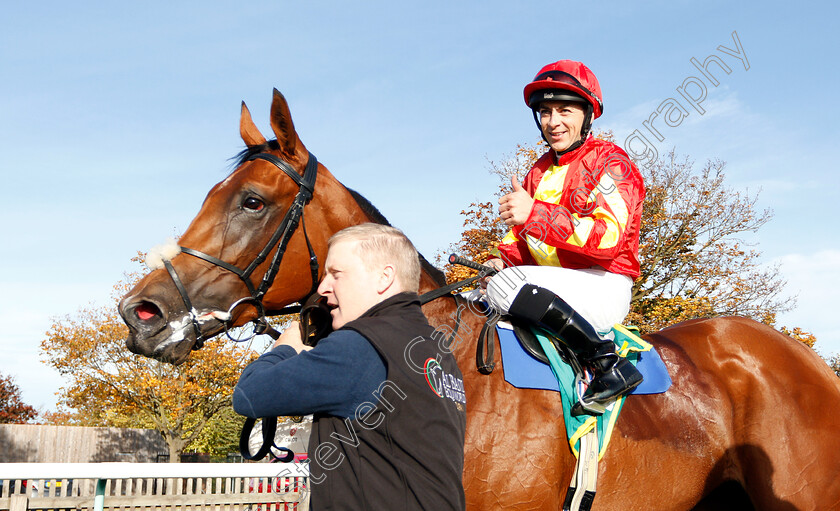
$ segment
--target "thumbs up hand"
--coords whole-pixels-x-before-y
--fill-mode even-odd
[[[514,192],[520,191],[520,190],[524,191],[524,189],[519,182],[516,174],[512,174],[514,175],[511,175],[511,184]]]
[[[520,184],[516,175],[511,175],[512,192],[499,199],[499,215],[506,225],[511,226],[520,225],[524,224],[529,216],[534,203],[534,199],[529,194]]]

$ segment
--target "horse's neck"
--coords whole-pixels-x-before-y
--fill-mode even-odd
[[[420,283],[419,287],[418,294],[423,294],[432,291],[441,287],[437,279],[430,275],[426,270],[421,271]]]
[[[350,226],[373,221],[358,202],[354,198],[349,189],[339,182],[325,167],[319,176],[319,180],[316,184],[317,195],[315,198],[318,202],[311,209],[324,217],[322,226],[326,227],[326,238],[342,229]]]

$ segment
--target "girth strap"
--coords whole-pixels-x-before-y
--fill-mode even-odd
[[[594,427],[580,439],[580,450],[575,466],[575,470],[562,507],[562,511],[590,511],[596,494],[598,470],[599,447],[597,429]]]
[[[477,370],[481,373],[487,375],[491,374],[495,366],[494,360],[495,344],[494,339],[495,327],[501,317],[497,314],[491,314],[483,325],[478,337],[476,349],[476,362]]]

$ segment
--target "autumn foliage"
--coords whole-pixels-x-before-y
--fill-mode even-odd
[[[204,431],[208,424],[216,424],[225,410],[230,409],[233,390],[243,368],[257,356],[255,352],[235,344],[218,340],[209,342],[181,365],[175,366],[130,353],[125,346],[127,331],[115,308],[83,308],[74,316],[55,321],[41,344],[43,359],[70,382],[58,391],[60,410],[49,418],[54,422],[94,426],[136,427],[154,428],[160,432],[169,446],[170,460],[177,461],[181,452],[192,442],[206,445],[209,432]],[[116,296],[122,295],[127,284],[120,284],[115,291]]]
[[[4,375],[0,374],[0,424],[20,424],[29,422],[35,419],[39,413],[31,406],[24,403],[21,398],[21,393],[12,376]]]
[[[699,317],[734,315],[747,316],[773,325],[777,314],[791,309],[795,299],[783,296],[784,281],[780,276],[778,266],[763,266],[759,260],[761,253],[746,240],[749,235],[756,232],[773,217],[769,210],[756,211],[756,197],[725,187],[725,163],[715,160],[707,162],[698,172],[688,158],[678,159],[673,151],[657,163],[643,170],[647,191],[640,238],[641,275],[633,287],[633,309],[629,319],[647,331],[657,330],[676,322]]]

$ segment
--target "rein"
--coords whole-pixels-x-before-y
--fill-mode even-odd
[[[496,275],[497,269],[471,261],[451,253],[449,257],[450,264],[456,264],[468,267],[480,271],[477,275],[442,287],[425,293],[419,297],[422,305],[444,296],[451,296],[452,292],[476,281],[486,276]],[[488,317],[479,334],[476,350],[476,366],[478,371],[483,374],[488,375],[493,371],[495,365],[493,361],[494,355],[494,345],[492,338],[495,326],[499,319],[497,313]],[[458,332],[461,322],[461,307],[458,307],[455,319],[455,326],[451,335],[444,345],[451,346]]]
[[[494,275],[498,272],[495,268],[477,263],[452,253],[448,259],[450,264],[456,264],[480,271],[477,275],[433,290],[423,294],[419,297],[421,304],[425,304],[436,299],[449,294],[454,291],[472,283],[484,277]]]
[[[251,296],[237,300],[229,307],[228,314],[243,303],[250,302],[257,308],[259,316],[254,321],[256,325],[256,333],[279,334],[268,324],[262,301],[265,294],[271,286],[277,274],[288,243],[298,226],[302,223],[304,235],[309,253],[312,287],[309,294],[313,295],[318,285],[319,264],[308,235],[303,217],[304,207],[312,198],[317,175],[317,160],[313,154],[309,153],[303,177],[297,173],[291,165],[277,156],[267,153],[258,153],[249,157],[247,161],[264,160],[274,165],[292,179],[299,187],[298,192],[280,224],[264,248],[244,270],[213,256],[187,247],[180,247],[182,252],[220,267],[235,274],[244,282]],[[193,307],[186,289],[170,261],[164,260],[165,267],[183,300],[197,338],[192,350],[201,349],[206,339],[200,329],[197,312]],[[255,287],[250,277],[257,267],[265,261],[276,245],[276,249],[270,265],[258,287]]]
[[[428,303],[444,296],[450,295],[454,291],[470,284],[484,277],[485,275],[480,274],[473,277],[446,285],[423,294],[418,297],[422,306]]]

